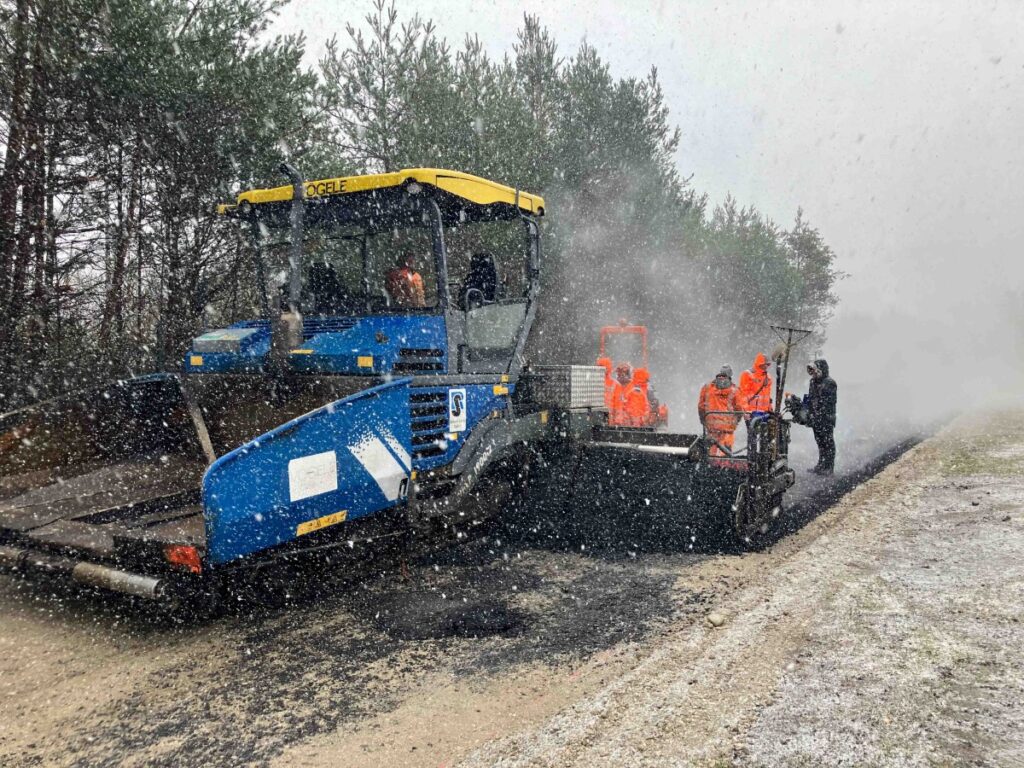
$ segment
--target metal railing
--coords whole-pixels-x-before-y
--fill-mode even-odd
[[[734,411],[706,411],[702,426],[702,438],[721,451],[721,455],[710,455],[709,458],[722,460],[760,464],[764,462],[771,463],[788,454],[788,424],[780,415],[773,412],[750,412]],[[729,448],[725,446],[710,433],[707,427],[707,421],[709,416],[728,416],[736,419],[736,428],[742,422],[746,423],[747,440],[745,445],[738,448]]]

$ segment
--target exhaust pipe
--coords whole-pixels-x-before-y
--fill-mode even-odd
[[[163,596],[163,583],[161,579],[123,571],[88,562],[79,562],[72,570],[72,579],[78,583],[89,586],[96,587],[149,599],[157,599]]]
[[[73,560],[45,553],[8,546],[0,546],[0,570],[7,570],[69,577],[71,581],[86,586],[100,588],[133,596],[156,600],[165,595],[165,581],[158,578],[124,571],[100,564]]]
[[[286,162],[280,165],[280,171],[290,179],[293,189],[293,195],[290,211],[289,286],[288,311],[293,314],[299,314],[301,287],[302,244],[304,225],[304,180],[298,169]]]
[[[302,340],[301,295],[301,275],[303,248],[304,218],[304,179],[298,170],[289,163],[282,163],[279,170],[291,180],[293,191],[290,212],[288,304],[286,311],[276,311],[272,321],[272,337],[271,354],[274,366],[279,371],[285,371],[291,350],[299,346]]]

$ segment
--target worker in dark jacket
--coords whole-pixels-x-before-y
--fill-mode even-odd
[[[833,474],[836,449],[834,438],[834,430],[836,422],[837,392],[837,383],[830,377],[828,362],[819,358],[806,368],[811,378],[808,394],[804,401],[807,413],[807,423],[812,429],[819,452],[819,460],[817,466],[810,471],[816,474],[827,475]]]

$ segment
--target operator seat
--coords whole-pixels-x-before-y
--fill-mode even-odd
[[[333,315],[345,311],[351,298],[342,283],[333,265],[328,263],[312,263],[309,268],[307,287],[313,298],[313,315]]]
[[[472,255],[468,274],[464,283],[461,298],[462,308],[467,311],[496,301],[498,290],[498,277],[494,257],[490,252],[479,252]]]

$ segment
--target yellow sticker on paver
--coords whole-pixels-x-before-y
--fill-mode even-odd
[[[203,357],[200,355],[190,355],[190,365],[197,367],[203,366]]]
[[[357,356],[357,366],[361,368],[373,368],[373,356]]]
[[[311,520],[299,524],[296,529],[296,535],[301,536],[345,521],[347,517],[347,509],[342,511],[330,514]]]

